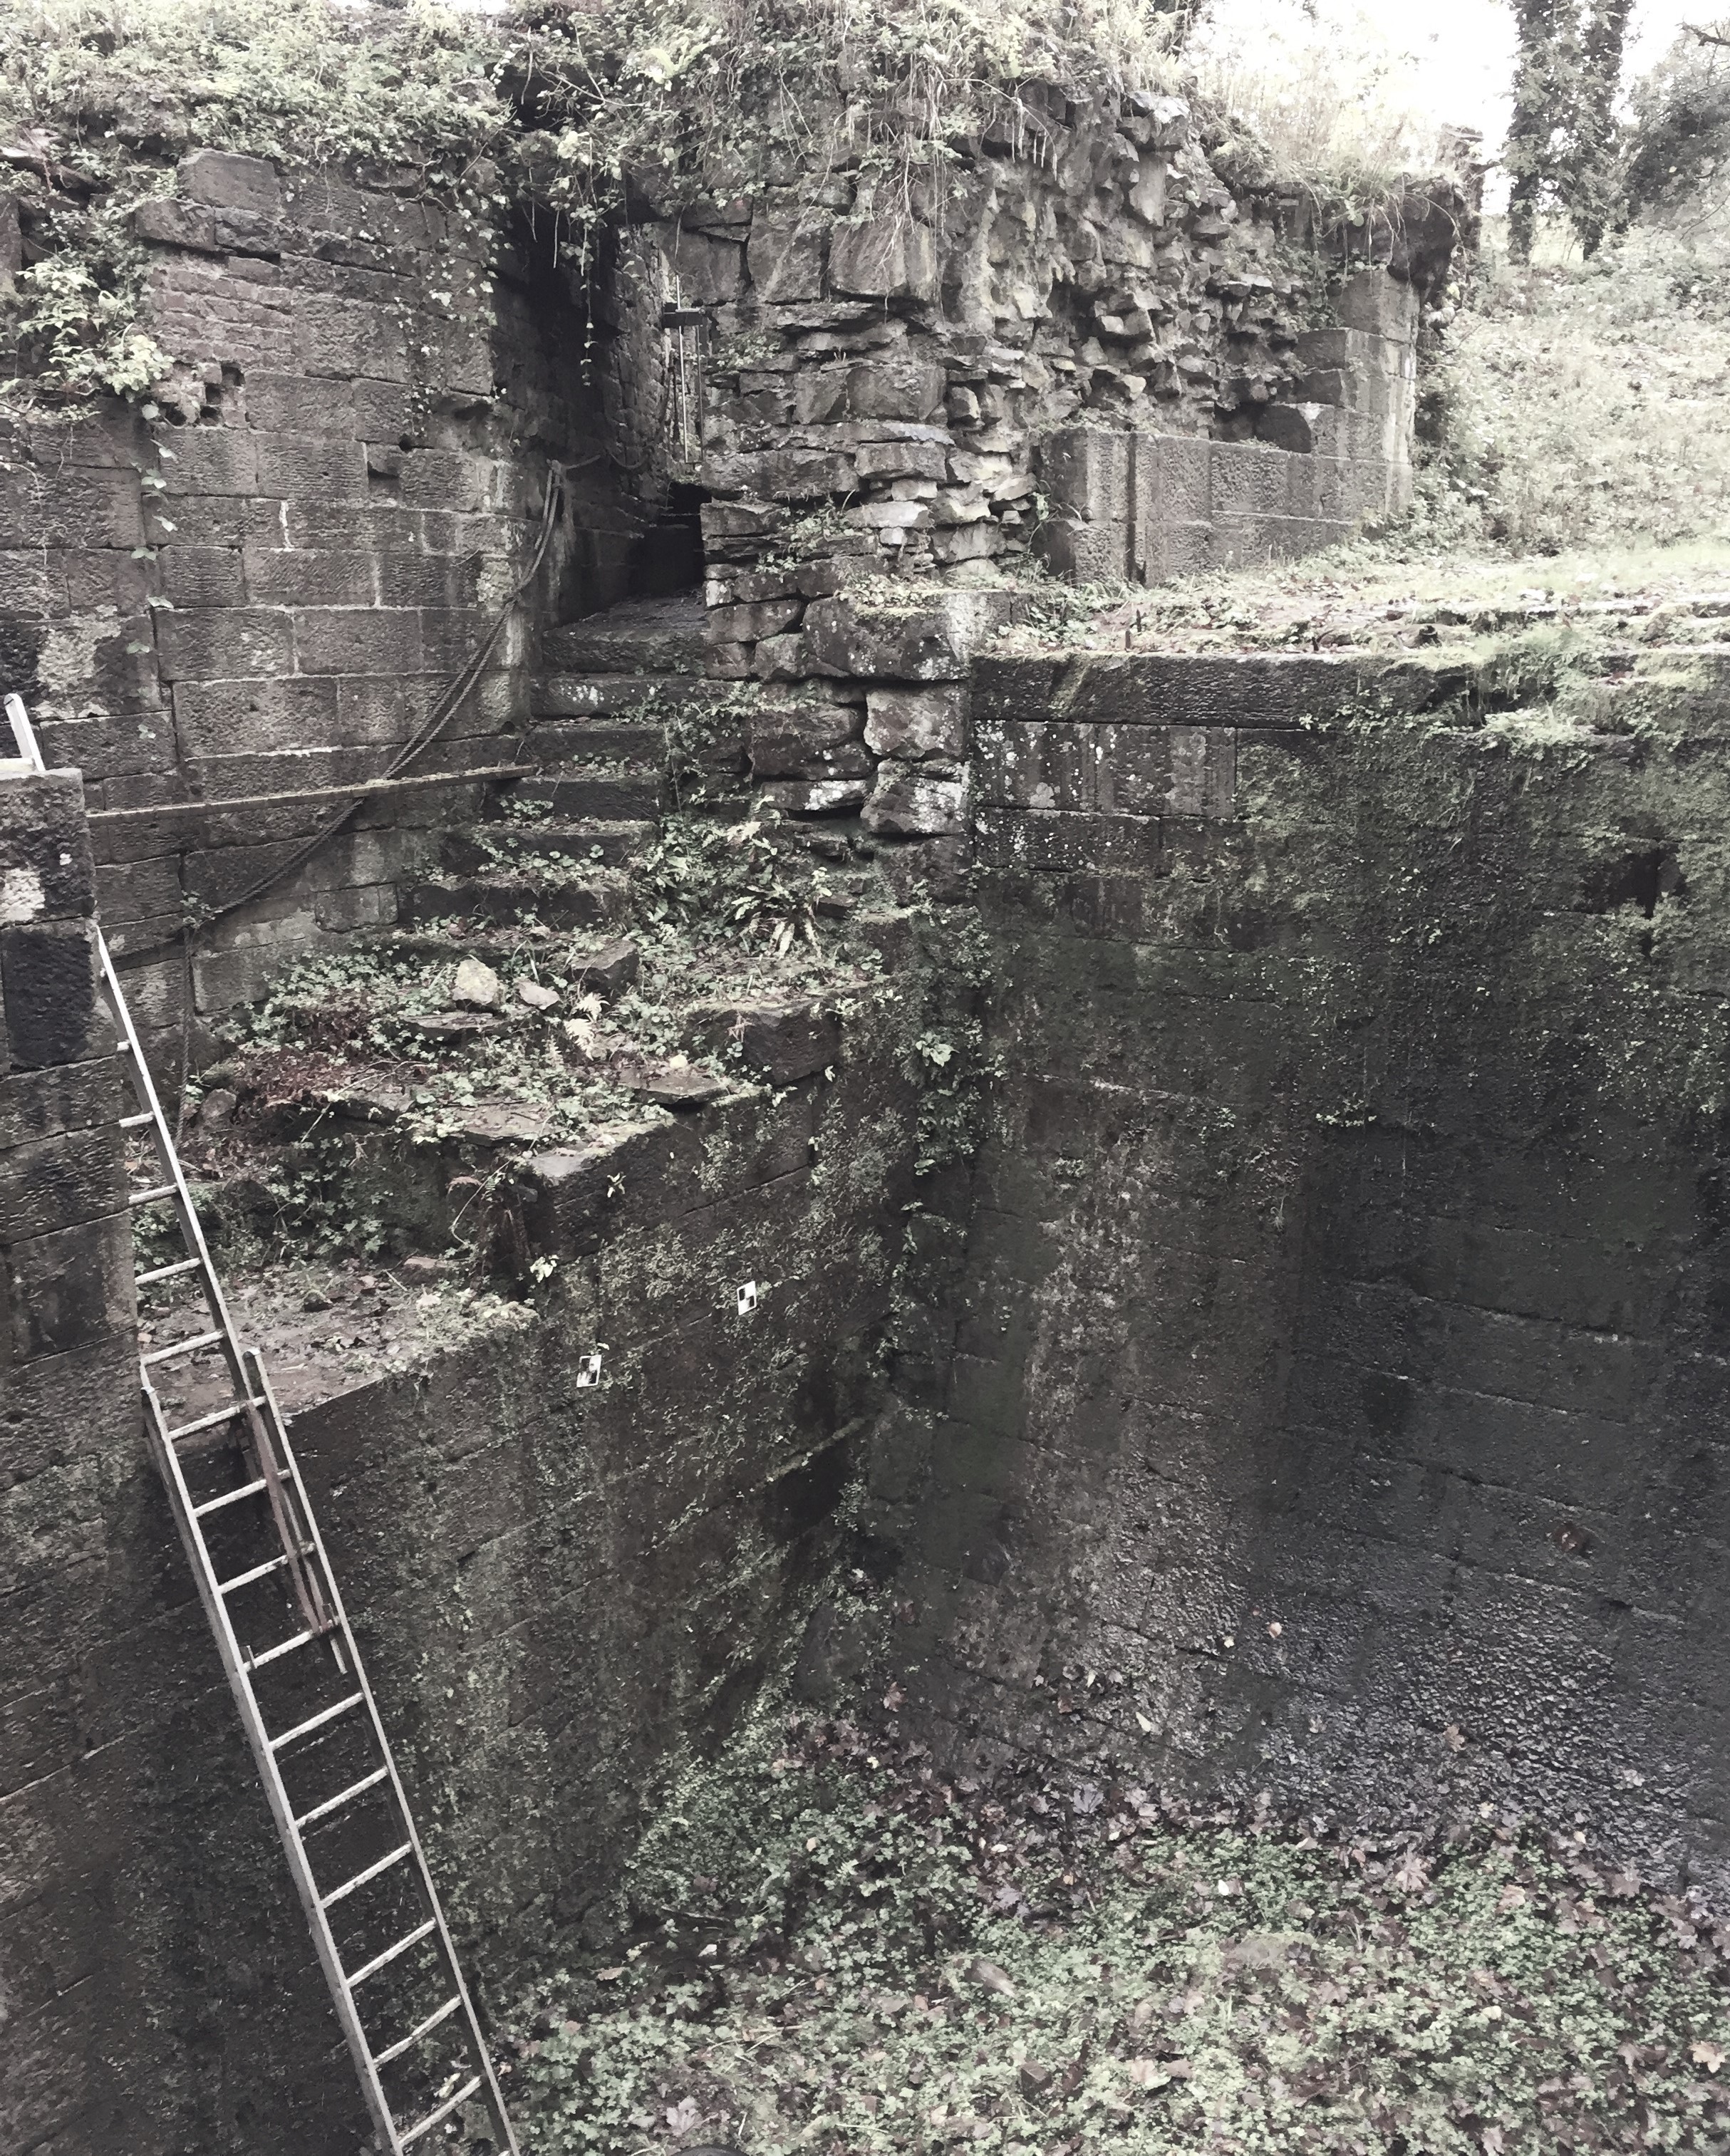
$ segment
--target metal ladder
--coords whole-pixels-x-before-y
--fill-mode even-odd
[[[479,2098],[500,2150],[519,2156],[518,2144],[318,1528],[261,1358],[237,1334],[109,951],[97,934],[102,986],[120,1033],[117,1051],[138,1106],[120,1128],[148,1136],[157,1166],[152,1181],[128,1193],[131,1211],[166,1207],[186,1255],[136,1273],[137,1287],[200,1290],[205,1310],[195,1329],[139,1357],[147,1435],[379,2141],[388,2156],[400,2156]],[[157,1385],[165,1365],[214,1350],[225,1370],[227,1402],[172,1427]],[[45,769],[22,700],[8,695],[4,706],[19,757],[0,762],[0,777]],[[293,1630],[283,1634],[285,1586]]]

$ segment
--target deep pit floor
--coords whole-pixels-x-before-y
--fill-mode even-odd
[[[1519,2150],[1723,2149],[1730,2135],[1730,1929],[1603,1862],[1581,1831],[1478,1816],[1432,1837],[1368,1842],[1261,1810],[1201,1813],[1111,1779],[1025,1775],[993,1791],[943,1777],[918,1746],[837,1722],[769,1719],[723,1767],[696,1772],[665,1805],[619,1892],[614,1941],[552,1984],[506,2042],[526,2146],[546,2155],[735,2146],[752,2156],[902,2156],[961,2147],[1038,2156],[1091,2152],[1350,2150],[1508,2156]]]

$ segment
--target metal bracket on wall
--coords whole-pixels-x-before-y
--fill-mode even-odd
[[[136,1289],[152,1291],[154,1330],[173,1337],[139,1356],[146,1433],[289,1865],[381,2148],[399,2156],[473,2102],[483,2109],[500,2150],[519,2156],[501,2088],[281,1414],[260,1357],[237,1333],[115,967],[100,932],[96,947],[102,988],[119,1035],[116,1050],[136,1106],[120,1123],[154,1153],[146,1183],[127,1192],[133,1221],[157,1221],[183,1255],[134,1270]],[[213,1351],[223,1372],[218,1405],[172,1425],[163,1388]],[[0,776],[43,774],[45,767],[22,700],[8,695],[4,709],[19,755],[0,762]]]

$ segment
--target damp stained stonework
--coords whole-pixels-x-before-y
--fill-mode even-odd
[[[890,2152],[1722,2150],[1730,2133],[1723,1161],[1730,932],[1716,276],[1691,237],[1639,224],[1596,265],[1509,270],[1463,154],[1436,172],[1304,163],[1214,96],[1153,8],[664,6],[479,18],[146,4],[115,20],[0,5],[0,667],[47,757],[0,763],[0,2146],[61,2156],[359,2156],[369,2119],[140,1425],[139,1358],[172,1424],[219,1416],[235,1376],[177,1293],[172,1221],[128,1199],[154,1177],[92,958],[100,926],[239,1332],[267,1368],[524,2151]],[[495,2128],[454,2069],[418,2146],[486,2148]]]

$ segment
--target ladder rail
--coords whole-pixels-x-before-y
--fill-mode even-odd
[[[147,1447],[168,1495],[177,1527],[266,1798],[376,2134],[390,2156],[402,2153],[474,2095],[482,2096],[503,2156],[521,2153],[408,1799],[262,1358],[243,1341],[235,1326],[108,947],[99,929],[95,942],[103,990],[120,1035],[117,1049],[141,1111],[121,1121],[126,1132],[147,1127],[165,1183],[148,1194],[169,1199],[187,1260],[133,1272],[138,1285],[197,1271],[212,1326],[193,1339],[139,1357]],[[265,1498],[306,1629],[256,1656],[239,1640],[225,1591],[202,1522],[259,1495]],[[424,1939],[435,1944],[453,1994],[406,2036],[373,2050],[354,1996],[356,1984]],[[358,1705],[373,1755],[382,1763],[333,1798],[295,1817],[279,1756],[292,1739],[331,1723]],[[405,1938],[357,1972],[347,1970],[326,1912],[406,1858],[426,1917]],[[398,1824],[393,1852],[323,1897],[302,1832],[372,1788],[387,1791]],[[253,1681],[253,1672],[321,1635],[328,1639],[341,1671],[357,1689],[347,1700],[273,1739]],[[451,2019],[459,2022],[469,2077],[429,2113],[399,2125],[382,2083],[382,2069]],[[233,1406],[174,1432],[153,1381],[153,1368],[173,1354],[218,1348],[230,1383]],[[195,1500],[176,1439],[225,1422],[241,1424],[254,1477],[213,1500]],[[18,756],[0,764],[0,776],[44,774],[45,766],[22,699],[8,694],[3,705]],[[246,1577],[278,1569],[276,1562]]]
[[[402,1829],[413,1849],[412,1870],[436,1932],[441,1954],[460,2005],[460,2016],[472,2070],[480,2077],[495,2125],[508,2156],[516,2156],[517,2145],[509,2121],[491,2056],[480,2031],[479,2021],[413,1814],[316,1521],[305,1499],[305,1486],[270,1377],[258,1351],[244,1349],[244,1362],[265,1402],[265,1413],[288,1466],[292,1486],[301,1500],[301,1515],[330,1595],[336,1623],[347,1650],[352,1680],[364,1697],[364,1710],[377,1756],[383,1763]]]

